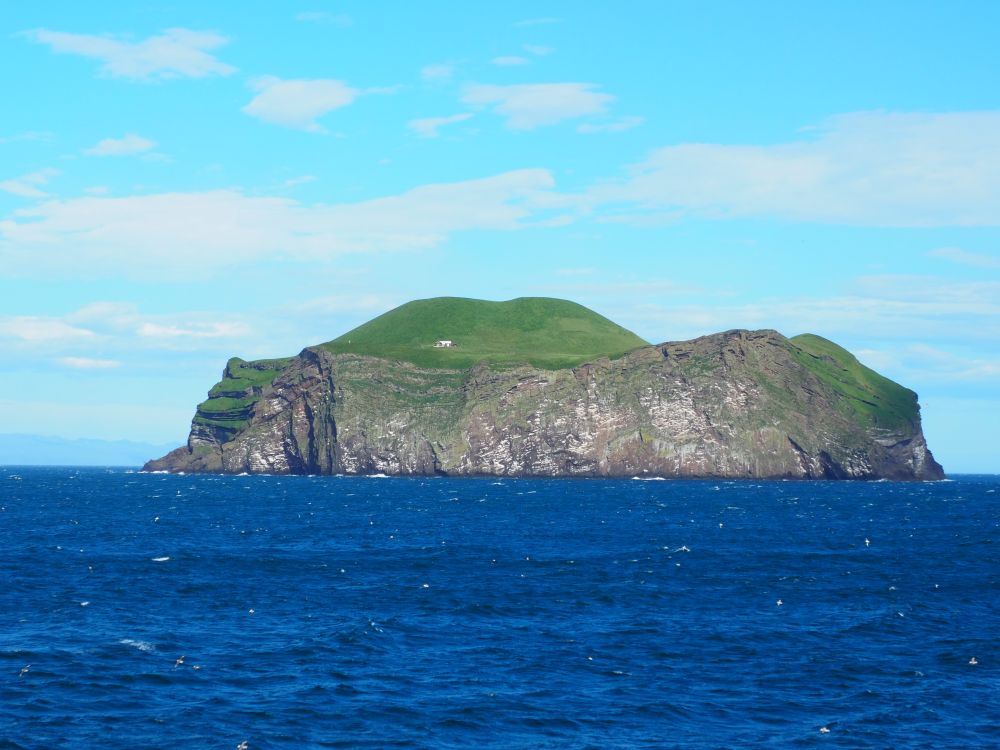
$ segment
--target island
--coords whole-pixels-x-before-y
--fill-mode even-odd
[[[294,357],[249,361],[233,358],[196,411],[187,444],[145,465],[145,472],[547,477],[779,478],[936,480],[945,476],[923,439],[917,394],[861,364],[848,350],[810,333],[787,338],[774,330],[731,330],[690,340],[653,345],[584,306],[555,298],[522,298],[501,302],[445,297],[406,303],[327,343],[307,347]]]

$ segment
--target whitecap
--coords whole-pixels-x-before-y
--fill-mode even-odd
[[[119,641],[120,644],[133,647],[142,652],[146,653],[155,651],[156,649],[154,645],[148,642],[126,638]]]
[[[159,557],[151,558],[151,561],[156,562],[165,562],[170,560],[171,558],[168,556],[163,556]]]

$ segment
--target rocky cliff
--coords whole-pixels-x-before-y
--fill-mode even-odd
[[[145,470],[245,473],[556,476],[940,479],[944,473],[928,449],[922,433],[916,394],[860,365],[850,353],[821,338],[807,335],[789,339],[774,331],[735,330],[683,342],[640,347],[616,358],[600,357],[576,366],[550,369],[529,365],[481,363],[466,367],[436,367],[321,346],[307,348],[294,358],[251,363],[231,359],[222,381],[198,409],[187,445],[145,465]]]

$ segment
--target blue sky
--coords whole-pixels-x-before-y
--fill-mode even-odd
[[[194,409],[230,357],[282,356],[329,339],[405,300],[446,294],[497,299],[534,295],[571,297],[658,343],[736,327],[819,333],[853,350],[863,361],[920,393],[929,444],[949,471],[1000,471],[992,429],[1000,414],[1000,6],[992,2],[819,3],[651,2],[533,2],[493,4],[446,2],[212,2],[15,4],[0,18],[3,100],[0,134],[0,431],[181,443]]]

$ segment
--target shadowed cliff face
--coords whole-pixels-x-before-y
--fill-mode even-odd
[[[316,346],[291,359],[271,385],[252,384],[241,404],[249,403],[235,427],[222,430],[196,418],[188,445],[146,465],[145,470],[241,473],[389,474],[426,475],[743,477],[939,479],[944,474],[923,441],[916,395],[861,367],[876,387],[854,380],[858,362],[827,355],[815,342],[796,343],[773,331],[732,331],[688,341],[640,348],[616,360],[601,359],[571,369],[499,368],[480,365],[467,369],[435,369],[351,353],[334,353]]]

